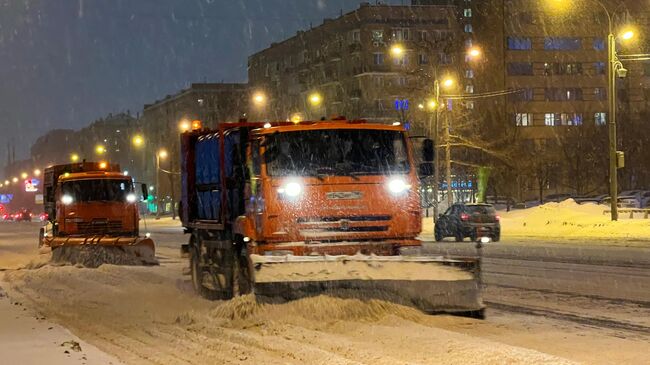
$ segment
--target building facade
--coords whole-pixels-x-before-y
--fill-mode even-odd
[[[249,57],[249,81],[252,92],[260,92],[267,96],[267,100],[251,110],[252,116],[268,119],[285,120],[297,118],[311,120],[336,116],[344,116],[350,119],[361,118],[385,123],[408,122],[414,130],[429,131],[429,115],[417,107],[433,96],[433,80],[445,74],[459,72],[456,66],[463,55],[459,54],[458,32],[454,6],[403,6],[371,5],[364,3],[358,9],[334,19],[325,19],[322,24],[311,29],[299,32],[294,36],[259,52]],[[314,104],[313,95],[318,95],[320,100]]]

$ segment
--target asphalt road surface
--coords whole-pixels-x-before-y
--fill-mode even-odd
[[[600,246],[589,246],[589,241],[578,244],[537,241],[533,243],[522,241],[509,241],[506,237],[503,242],[486,244],[479,250],[471,242],[426,242],[421,252],[426,254],[456,256],[480,256],[483,264],[482,278],[485,285],[484,298],[488,306],[488,320],[481,322],[460,318],[444,322],[441,326],[447,329],[590,363],[650,363],[650,354],[644,349],[650,341],[650,249]],[[0,271],[20,267],[38,252],[36,245],[38,223],[2,223],[0,229]],[[187,239],[177,221],[165,219],[159,221],[149,220],[142,232],[150,232],[158,247],[160,256],[177,260],[179,247]]]

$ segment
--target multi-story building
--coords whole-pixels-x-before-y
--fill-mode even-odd
[[[154,187],[153,192],[161,203],[159,208],[169,213],[180,195],[180,187],[177,181],[180,164],[179,136],[181,130],[194,120],[200,120],[205,127],[214,127],[221,122],[235,122],[247,116],[248,104],[249,97],[247,84],[231,83],[193,83],[190,87],[173,95],[168,95],[163,99],[144,106],[140,134],[144,142],[138,152],[140,157],[138,170],[142,172],[142,180]],[[166,152],[161,159],[160,151]]]
[[[359,118],[388,123],[408,121],[413,129],[428,131],[428,115],[417,107],[433,96],[433,79],[447,73],[458,73],[458,60],[465,56],[459,53],[458,24],[453,6],[394,6],[363,3],[359,8],[335,19],[325,19],[323,24],[298,33],[292,37],[269,47],[249,57],[249,80],[251,91],[265,93],[267,103],[261,103],[252,112],[254,117],[285,120],[297,115],[303,119],[318,119],[322,117],[343,116],[350,118]],[[319,95],[319,99],[313,100],[312,95]]]

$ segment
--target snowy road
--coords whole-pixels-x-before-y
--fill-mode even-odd
[[[621,363],[650,364],[650,355],[646,350],[650,337],[650,296],[649,251],[645,249],[567,246],[513,242],[488,245],[484,250],[484,280],[487,285],[485,296],[490,307],[486,321],[446,316],[422,316],[391,308],[385,312],[364,304],[361,311],[354,303],[355,312],[324,322],[318,312],[311,301],[269,308],[252,317],[230,322],[220,317],[234,309],[217,302],[208,302],[194,296],[180,272],[185,263],[178,256],[178,246],[185,239],[180,228],[172,226],[169,220],[149,222],[148,228],[157,242],[162,259],[161,267],[128,269],[112,268],[93,270],[70,268],[46,268],[38,270],[4,271],[10,282],[3,285],[7,292],[43,308],[48,317],[62,324],[83,339],[128,363],[197,363],[210,358],[215,363],[239,362],[262,363],[455,363],[469,356],[477,363],[501,363],[507,359],[513,363],[559,363],[559,357],[581,362],[599,364]],[[27,263],[37,255],[35,244],[37,224],[10,224],[0,226],[0,269],[11,269]],[[425,249],[432,253],[476,254],[471,243],[427,243]],[[331,301],[322,305],[347,308],[351,303]],[[281,317],[277,311],[289,310],[294,316]],[[196,341],[206,342],[206,348],[196,348]],[[66,313],[65,308],[77,308],[77,313]],[[147,295],[147,300],[136,300],[138,295]],[[75,290],[83,290],[85,295],[76,295]],[[357,354],[354,345],[361,347]]]

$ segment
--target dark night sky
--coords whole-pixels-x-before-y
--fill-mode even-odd
[[[193,82],[246,82],[247,55],[295,34],[297,30],[320,24],[325,17],[333,17],[358,7],[360,0],[0,0],[0,134],[0,166],[6,161],[6,146],[9,140],[16,142],[18,159],[27,157],[29,147],[35,138],[53,128],[80,128],[109,113],[129,110],[133,113],[140,112],[143,105],[175,92]],[[400,5],[405,1],[391,1]]]

